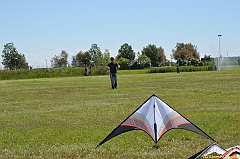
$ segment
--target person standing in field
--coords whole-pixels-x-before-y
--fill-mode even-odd
[[[180,73],[180,67],[178,61],[177,64],[177,73]]]
[[[88,76],[88,70],[87,66],[85,66],[84,73],[85,76]]]
[[[120,67],[120,66],[119,64],[114,62],[114,58],[112,56],[110,59],[111,62],[105,67],[109,70],[110,70],[110,77],[112,89],[117,89],[117,69],[121,68]]]

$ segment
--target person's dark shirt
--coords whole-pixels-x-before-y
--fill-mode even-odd
[[[118,65],[117,63],[112,62],[108,64],[108,66],[110,69],[110,73],[117,73],[117,69]]]

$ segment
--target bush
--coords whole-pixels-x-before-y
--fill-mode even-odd
[[[180,68],[180,72],[188,72],[203,71],[207,71],[216,70],[214,69],[209,66],[181,66]],[[150,73],[162,73],[173,72],[177,72],[177,67],[162,67],[158,68],[152,68],[147,72]]]
[[[212,62],[204,62],[203,64],[204,66],[208,66],[212,65]]]
[[[137,62],[138,61],[134,61],[134,62],[131,67],[131,69],[144,69],[142,68],[141,67]]]
[[[47,68],[41,68],[30,70],[19,69],[17,70],[0,70],[0,78],[1,80],[16,79],[27,79],[38,78],[42,78],[61,77],[67,77],[78,76],[82,76],[84,71],[84,68],[82,67],[63,67],[59,68],[51,68],[45,69]]]
[[[139,68],[144,68],[152,66],[151,65],[151,61],[149,57],[144,54],[142,55],[140,55],[136,61],[137,63],[138,66],[139,64]]]
[[[210,71],[215,70],[217,70],[217,65],[216,67],[215,63],[213,63],[209,66],[208,67],[209,72]]]
[[[92,66],[91,75],[104,75],[108,74],[108,71],[105,66],[101,66],[97,67],[93,67]]]
[[[117,62],[120,66],[120,69],[123,70],[127,70],[128,68],[128,66],[129,60],[125,58],[123,58],[122,57],[118,59]]]
[[[83,76],[84,74],[84,67],[62,67],[58,68],[51,68],[45,69],[47,68],[41,68],[30,70],[25,70],[21,69],[17,70],[0,70],[0,80],[17,79],[24,79],[43,78],[64,77],[70,77],[79,76]],[[89,75],[104,75],[108,74],[108,71],[105,66],[99,66],[97,67],[92,67],[92,68],[89,73]]]
[[[176,67],[161,67],[157,68],[152,68],[147,72],[150,73],[163,73],[172,72],[176,72]]]

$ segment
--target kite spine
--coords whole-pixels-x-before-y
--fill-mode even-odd
[[[157,124],[156,124],[156,116],[155,115],[156,114],[156,111],[155,111],[155,103],[154,103],[154,136],[156,137],[154,138],[154,142],[157,143]],[[155,102],[155,101],[154,101]]]

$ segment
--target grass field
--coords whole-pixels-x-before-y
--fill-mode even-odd
[[[230,71],[225,70],[221,71],[196,72],[155,74],[133,74],[121,72],[118,77],[119,81],[119,86],[117,90],[111,90],[109,76],[99,76],[54,78],[19,80],[0,80],[0,158],[159,158],[163,159],[172,158],[180,159],[189,157],[213,142],[197,134],[185,130],[175,129],[168,132],[161,138],[156,146],[152,139],[148,135],[142,131],[132,131],[118,136],[107,142],[96,149],[95,147],[118,125],[147,99],[153,94],[155,94],[217,141],[224,148],[228,148],[240,144],[240,71],[236,70]]]

